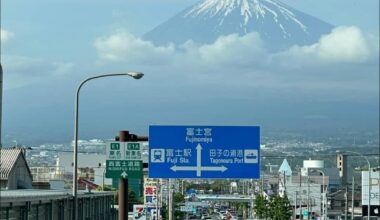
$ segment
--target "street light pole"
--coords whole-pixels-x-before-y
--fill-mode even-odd
[[[139,72],[131,72],[127,73],[107,74],[106,74],[90,77],[82,81],[79,85],[76,92],[75,102],[74,119],[74,144],[73,173],[73,193],[72,191],[73,197],[73,219],[76,220],[78,219],[77,212],[77,190],[78,192],[77,183],[77,171],[78,163],[77,165],[78,159],[78,134],[79,104],[79,98],[80,90],[85,83],[91,80],[105,77],[118,76],[129,76],[135,79],[139,79],[143,77],[144,74]]]
[[[368,165],[368,209],[367,207],[368,220],[371,218],[370,209],[371,192],[371,166],[369,160],[362,154],[357,152],[351,151],[346,151],[342,152],[338,150],[337,149],[336,153],[350,153],[358,155],[366,160]]]
[[[325,187],[325,174],[322,170],[316,169],[314,170],[321,173],[322,173],[322,182],[323,188],[322,186],[323,192],[322,191],[323,195],[322,199],[323,201],[322,210],[323,218],[321,219],[325,220],[326,219],[327,209],[327,203],[326,198],[327,200],[327,187]]]
[[[2,104],[3,88],[3,71],[1,63],[0,64],[0,149],[2,146],[2,137],[1,139],[2,131]]]

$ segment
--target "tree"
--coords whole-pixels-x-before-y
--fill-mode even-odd
[[[178,192],[175,192],[174,195],[174,200],[175,204],[177,204],[185,202],[185,200],[184,195]]]
[[[268,216],[268,203],[266,199],[263,195],[258,195],[255,200],[254,205],[254,209],[257,216],[257,217],[261,218],[265,218],[265,220]]]
[[[238,213],[239,214],[243,215],[246,211],[247,207],[247,203],[241,202],[232,202],[232,205]]]
[[[214,192],[212,193],[221,194],[226,193],[226,188],[228,192],[229,186],[229,181],[225,180],[215,180],[213,184],[210,187],[210,189]]]
[[[136,194],[130,187],[128,190],[128,207],[129,211],[133,211],[133,205],[136,204],[141,204],[143,199],[143,197],[138,198],[136,195]],[[115,191],[114,200],[115,204],[118,204],[119,192],[120,191]]]
[[[292,208],[289,201],[288,197],[286,195],[283,197],[277,195],[270,198],[269,205],[270,209],[269,210],[269,217],[274,220],[282,220],[291,219],[292,213]]]
[[[175,192],[173,196],[175,207],[174,205],[175,209],[174,214],[174,219],[183,219],[183,215],[184,213],[180,211],[179,210],[179,206],[180,204],[185,202],[185,200],[184,195],[178,192]]]

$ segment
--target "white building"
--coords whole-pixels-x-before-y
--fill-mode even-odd
[[[293,173],[288,163],[285,158],[278,172],[279,172],[280,181],[279,184],[279,191],[280,195],[286,194],[292,206],[295,207],[297,215],[302,215],[306,212],[312,213],[312,216],[317,217],[322,216],[323,206],[326,202],[324,198],[324,191],[329,184],[329,177],[321,175],[318,170],[324,171],[324,162],[319,160],[304,160],[304,166],[297,175],[292,175]]]
[[[90,154],[78,153],[78,169],[85,168],[93,169],[94,171],[94,183],[98,185],[103,185],[103,180],[106,185],[108,185],[112,184],[112,179],[109,179],[105,178],[105,171],[106,155],[102,154]],[[69,152],[59,152],[56,166],[64,170],[66,174],[73,174],[73,153]]]

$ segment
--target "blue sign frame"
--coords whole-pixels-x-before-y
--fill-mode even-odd
[[[185,126],[163,126],[155,125],[149,127],[149,178],[224,178],[241,179],[243,178],[256,179],[260,178],[260,128],[257,126],[200,126],[193,125]]]

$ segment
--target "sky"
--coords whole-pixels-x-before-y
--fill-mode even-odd
[[[80,104],[79,134],[81,139],[112,138],[120,130],[126,129],[138,134],[147,135],[149,126],[154,124],[175,125],[260,125],[263,130],[288,129],[320,131],[357,130],[378,130],[379,112],[379,0],[285,0],[281,1],[296,9],[319,18],[336,26],[334,30],[315,44],[302,47],[295,46],[275,54],[258,46],[261,38],[254,33],[243,36],[232,35],[219,38],[214,43],[205,45],[190,44],[178,46],[156,46],[142,39],[142,35],[186,8],[198,2],[193,0],[132,0],[128,1],[114,0],[54,0],[1,0],[1,61],[4,71],[3,116],[3,142],[10,143],[15,140],[22,143],[69,142],[73,137],[75,92],[81,80],[97,74],[133,71],[145,72],[144,78],[138,81],[125,77],[108,78],[87,83],[81,91]]]

